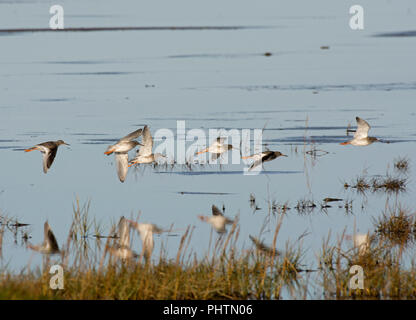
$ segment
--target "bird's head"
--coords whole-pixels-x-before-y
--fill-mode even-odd
[[[56,142],[58,146],[61,145],[68,145],[68,146],[70,145],[66,143],[62,140],[59,140]]]
[[[164,228],[163,230],[162,228],[158,226],[153,224],[152,227],[152,231],[157,234],[162,234],[160,233],[164,232]]]
[[[140,145],[141,146],[145,146],[137,141],[132,141],[134,145],[135,146]]]

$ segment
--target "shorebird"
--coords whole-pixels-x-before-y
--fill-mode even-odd
[[[370,238],[368,234],[361,234],[357,233],[352,236],[351,235],[347,235],[346,238],[348,240],[353,240],[353,246],[356,248],[358,248],[358,251],[359,255],[362,255],[366,253],[370,246]]]
[[[154,246],[154,242],[153,235],[154,233],[159,234],[163,232],[163,229],[154,224],[144,223],[139,223],[131,220],[127,220],[132,227],[133,227],[139,232],[142,243],[143,250],[143,254],[147,262],[150,258],[152,254]]]
[[[153,139],[151,135],[150,130],[147,125],[146,125],[143,130],[143,134],[142,141],[143,145],[142,146],[137,152],[136,156],[132,161],[131,159],[129,167],[135,164],[147,164],[155,162],[162,158],[165,158],[165,156],[159,153],[153,154]]]
[[[224,153],[225,153],[229,150],[233,149],[233,146],[229,144],[225,144],[225,138],[223,137],[218,137],[209,147],[196,153],[196,155],[199,155],[208,152],[212,154],[212,160],[215,160]]]
[[[127,219],[122,216],[119,221],[117,234],[118,240],[115,245],[109,248],[110,255],[116,256],[115,257],[124,261],[139,257],[138,254],[131,250],[130,245],[130,227]]]
[[[27,247],[35,251],[37,251],[43,254],[59,254],[60,252],[58,244],[54,235],[48,223],[49,222],[45,222],[44,227],[44,240],[42,244],[40,245],[33,245],[29,243]]]
[[[121,182],[124,182],[128,171],[128,152],[132,149],[138,145],[143,145],[138,142],[133,140],[139,137],[142,133],[143,129],[139,129],[135,131],[122,138],[116,143],[108,147],[104,154],[109,155],[115,152],[115,156],[118,176]]]
[[[234,221],[224,216],[222,212],[214,205],[212,205],[212,216],[206,216],[198,215],[198,218],[202,221],[210,223],[215,230],[219,233],[225,233],[226,231],[226,225],[234,223]]]
[[[50,141],[38,144],[31,148],[23,150],[26,152],[30,152],[36,150],[40,150],[43,155],[43,170],[45,174],[46,174],[48,170],[51,166],[55,158],[57,151],[58,147],[61,145],[70,145],[61,140],[57,140],[59,141]]]
[[[261,164],[268,161],[271,161],[277,158],[282,156],[287,157],[287,155],[285,155],[278,151],[269,151],[269,150],[249,156],[242,157],[242,159],[248,159],[255,160],[249,168],[249,171]]]
[[[353,242],[355,247],[358,248],[359,252],[360,256],[361,255],[365,254],[368,249],[369,249],[370,243],[369,235],[367,234],[355,234],[353,238]]]
[[[264,242],[259,240],[259,239],[249,235],[250,240],[253,242],[257,250],[258,250],[269,255],[273,255],[274,253],[277,257],[277,255],[281,255],[281,252],[277,250],[272,248],[264,243]]]
[[[365,146],[369,145],[378,140],[377,138],[368,136],[368,133],[371,127],[370,126],[366,121],[362,119],[357,116],[356,118],[357,124],[357,129],[353,137],[351,140],[346,142],[340,143],[340,145],[348,145],[350,144],[356,146]]]

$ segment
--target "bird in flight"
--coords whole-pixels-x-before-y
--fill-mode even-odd
[[[366,146],[371,144],[376,141],[380,141],[377,138],[368,136],[368,133],[371,127],[366,121],[357,116],[356,118],[357,124],[357,129],[352,139],[346,142],[340,143],[342,145],[347,145],[362,146]]]
[[[218,232],[216,233],[225,233],[226,231],[226,225],[234,223],[234,221],[224,216],[222,212],[214,205],[212,205],[212,215],[210,216],[205,216],[199,215],[198,217],[200,220],[211,224],[213,228]]]
[[[371,237],[367,234],[358,233],[351,235],[347,235],[346,238],[348,240],[352,240],[353,242],[354,247],[358,249],[358,251],[359,255],[363,255],[367,252],[370,247]]]
[[[282,152],[276,151],[270,151],[268,150],[266,151],[248,156],[245,156],[241,158],[244,159],[250,159],[255,161],[251,164],[251,165],[248,170],[250,171],[254,169],[256,167],[263,164],[264,162],[271,161],[277,158],[282,156],[287,157],[287,155],[280,153]]]
[[[40,245],[33,245],[29,243],[27,247],[35,251],[37,251],[43,254],[59,254],[60,250],[58,244],[54,235],[47,221],[44,224],[44,239],[42,244]]]
[[[159,153],[153,154],[153,139],[151,135],[149,127],[146,125],[143,129],[142,145],[141,147],[137,152],[136,156],[132,161],[131,159],[129,167],[135,164],[147,164],[160,161],[158,160],[163,158],[164,160],[165,156]]]
[[[137,141],[133,140],[138,138],[142,133],[143,129],[139,129],[135,131],[122,138],[116,143],[108,147],[104,154],[109,155],[115,152],[115,156],[118,176],[121,182],[124,182],[126,178],[128,170],[128,152],[138,145],[142,145]]]
[[[223,137],[218,137],[209,147],[196,153],[196,155],[199,155],[207,152],[212,154],[212,160],[214,161],[223,154],[227,152],[229,150],[233,149],[233,146],[230,144],[225,144],[225,138]]]
[[[140,235],[141,240],[142,242],[143,254],[147,262],[150,258],[152,254],[154,246],[154,243],[153,234],[159,234],[163,232],[164,230],[156,225],[155,224],[145,223],[139,223],[131,220],[127,220],[131,226],[137,230]]]
[[[281,252],[267,245],[263,242],[257,238],[250,235],[249,236],[250,240],[253,242],[257,250],[258,250],[269,255],[281,255]]]
[[[43,155],[43,172],[46,174],[48,170],[51,166],[56,156],[57,151],[59,146],[62,145],[69,145],[62,140],[59,140],[55,141],[50,141],[38,144],[31,148],[23,150],[26,152],[30,152],[35,150],[39,150]]]
[[[108,249],[110,254],[123,261],[131,260],[138,257],[139,255],[133,251],[130,247],[130,226],[127,219],[122,216],[119,221],[117,234],[118,240],[113,246]]]

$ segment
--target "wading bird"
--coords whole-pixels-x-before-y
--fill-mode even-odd
[[[130,245],[130,226],[127,219],[121,217],[119,221],[117,234],[118,240],[115,245],[114,245],[108,249],[111,255],[115,256],[115,257],[124,261],[133,259],[138,257],[138,254],[131,250]]]
[[[267,245],[262,241],[261,241],[257,238],[250,235],[249,236],[250,240],[253,242],[257,250],[258,250],[269,255],[277,255],[275,256],[281,255],[281,252]]]
[[[230,144],[225,144],[225,138],[223,137],[218,137],[209,147],[196,153],[196,155],[199,155],[208,152],[212,154],[212,160],[215,160],[220,156],[225,153],[229,150],[233,149],[233,146]]]
[[[58,147],[61,145],[70,145],[61,140],[57,140],[59,141],[50,141],[38,144],[31,148],[23,150],[26,152],[30,152],[35,150],[39,150],[43,155],[43,170],[45,174],[46,174],[48,170],[51,166],[55,158],[57,151]]]
[[[211,224],[214,229],[219,233],[225,233],[226,231],[226,225],[234,223],[234,221],[224,216],[222,212],[214,205],[212,205],[212,216],[207,216],[197,215],[200,220]]]
[[[143,145],[138,142],[133,140],[138,138],[142,133],[143,129],[139,129],[135,131],[122,138],[116,143],[108,147],[104,154],[109,155],[115,152],[115,156],[118,176],[121,182],[124,182],[128,171],[128,152],[132,149],[138,145]]]
[[[159,161],[159,159],[165,159],[165,156],[159,153],[153,154],[153,139],[151,135],[150,130],[147,125],[143,128],[142,147],[137,151],[137,155],[134,159],[130,161],[130,163],[129,167],[135,164],[148,164]]]
[[[352,240],[353,242],[354,247],[358,249],[358,251],[359,255],[363,255],[366,253],[370,246],[370,238],[368,234],[361,234],[357,233],[352,236],[351,235],[347,235],[346,238],[348,240]]]
[[[150,258],[152,254],[154,246],[154,243],[153,234],[159,234],[163,232],[164,230],[154,224],[144,223],[139,223],[131,220],[127,220],[133,228],[134,228],[139,232],[140,236],[142,242],[143,254],[147,262]]]
[[[378,140],[377,138],[368,136],[368,133],[371,127],[370,126],[366,121],[358,117],[356,117],[357,125],[357,129],[352,139],[351,140],[346,142],[340,143],[340,145],[348,145],[361,146],[365,146],[369,145]]]
[[[287,157],[287,155],[285,155],[278,151],[266,151],[259,153],[248,156],[242,157],[242,159],[248,159],[255,160],[249,168],[249,172],[250,171],[259,165],[265,163],[263,162],[271,161],[277,158],[282,156]]]
[[[35,251],[37,251],[43,254],[59,254],[60,252],[58,244],[54,235],[48,223],[49,222],[45,222],[44,227],[44,240],[42,244],[40,245],[33,245],[29,243],[27,247]]]

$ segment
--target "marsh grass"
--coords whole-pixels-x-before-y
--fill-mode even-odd
[[[406,172],[408,171],[410,166],[410,162],[408,158],[406,157],[398,157],[398,158],[394,160],[394,167],[397,171],[402,172]]]
[[[26,268],[24,272],[17,274],[6,271],[2,272],[0,279],[0,299],[277,299],[281,297],[283,290],[288,290],[294,294],[297,290],[301,290],[299,273],[302,254],[300,247],[293,248],[287,243],[285,252],[276,251],[277,239],[283,216],[277,221],[272,245],[266,253],[255,245],[247,250],[241,250],[237,247],[240,231],[237,218],[227,234],[210,241],[208,253],[200,258],[189,248],[194,229],[191,225],[184,231],[177,246],[177,251],[173,258],[168,258],[167,244],[162,244],[159,256],[147,261],[140,258],[134,261],[125,261],[114,259],[108,254],[108,249],[117,238],[116,224],[112,223],[107,236],[103,236],[103,225],[95,223],[89,214],[90,203],[81,206],[78,199],[73,208],[73,221],[69,229],[67,240],[62,246],[60,255],[45,258],[42,266],[35,269]],[[59,263],[64,269],[64,290],[49,289],[49,266]],[[93,246],[94,241],[100,245]]]
[[[374,222],[374,233],[368,235],[368,242],[364,250],[347,241],[344,233],[333,243],[330,233],[323,242],[321,250],[317,255],[317,269],[310,268],[305,262],[302,240],[309,234],[303,233],[295,242],[287,242],[284,246],[277,240],[285,214],[273,217],[270,207],[258,236],[249,236],[253,246],[242,250],[237,243],[241,234],[237,218],[227,234],[217,237],[211,233],[207,253],[199,258],[190,248],[194,228],[190,226],[184,230],[177,244],[176,254],[166,252],[167,243],[162,243],[159,255],[148,261],[139,258],[129,262],[113,259],[105,251],[117,237],[116,224],[112,223],[105,236],[103,225],[94,223],[88,212],[89,203],[81,207],[77,201],[74,207],[74,217],[66,242],[62,247],[62,254],[45,260],[43,265],[33,270],[28,268],[17,274],[2,268],[0,279],[0,299],[266,299],[295,298],[356,299],[416,299],[416,263],[404,263],[405,254],[416,235],[415,215],[402,208],[392,209]],[[64,290],[53,290],[49,288],[49,266],[57,263],[64,267]],[[349,282],[352,276],[349,272],[353,265],[362,266],[365,275],[364,289],[350,289]],[[272,232],[273,241],[269,244],[260,239],[265,232]],[[96,241],[101,244],[92,249],[90,241]],[[317,279],[310,283],[311,274]],[[96,238],[98,228],[101,238]]]
[[[317,206],[314,202],[313,200],[307,199],[300,199],[294,208],[297,210],[298,214],[305,215],[303,214],[308,214],[312,213]]]
[[[403,255],[404,247],[400,245],[398,249],[393,251],[390,244],[371,234],[369,238],[370,242],[366,251],[360,252],[358,248],[344,249],[350,247],[346,243],[345,237],[341,237],[336,247],[329,244],[329,238],[324,242],[320,256],[320,286],[323,291],[323,296],[327,299],[416,299],[416,268],[413,261],[410,267],[405,267]],[[353,266],[359,266],[363,268],[364,278],[364,289],[350,289],[350,282],[351,278],[350,269]]]
[[[282,203],[277,202],[279,201],[273,200],[272,199],[271,206],[271,210],[272,214],[276,215],[277,214],[283,214],[287,213],[291,209],[288,202]]]
[[[357,193],[364,195],[369,191],[373,193],[380,192],[384,192],[389,194],[396,193],[405,192],[407,189],[408,180],[407,177],[401,176],[393,176],[387,173],[385,176],[378,176],[368,177],[366,174],[358,176],[349,183],[344,182],[344,189],[355,189]]]
[[[312,214],[316,211],[327,214],[329,210],[328,209],[334,208],[345,209],[347,214],[351,214],[353,211],[352,200],[345,200],[343,204],[334,205],[330,203],[340,202],[344,199],[330,198],[326,198],[320,202],[315,202],[314,200],[306,198],[300,198],[291,208],[289,201],[283,203],[276,200],[277,199],[269,200],[267,203],[268,213],[275,215],[280,214],[284,214],[288,212],[293,209],[295,210],[297,214],[302,215]],[[250,209],[251,208],[255,214],[255,212],[263,209],[257,205],[259,204],[252,193],[249,200]]]
[[[393,245],[401,245],[406,246],[413,242],[415,242],[416,238],[416,225],[415,214],[410,214],[408,210],[401,208],[392,209],[387,213],[385,213],[374,222],[376,226],[375,232],[377,235],[391,243]]]
[[[376,191],[381,190],[388,193],[395,193],[402,192],[406,191],[407,182],[407,178],[403,177],[393,177],[389,175],[388,175],[384,177],[376,177],[372,178],[371,182],[373,190]]]
[[[134,260],[120,261],[108,253],[120,238],[117,232],[117,221],[111,221],[109,226],[90,216],[90,202],[81,205],[77,198],[73,206],[73,221],[69,228],[66,240],[61,247],[61,255],[44,257],[42,265],[34,269],[29,266],[20,272],[9,272],[5,266],[0,269],[0,299],[277,299],[284,298],[367,299],[416,299],[416,261],[405,261],[408,252],[416,241],[416,223],[415,214],[397,205],[373,221],[374,227],[373,232],[368,234],[368,242],[363,246],[358,247],[346,239],[345,232],[334,242],[329,234],[315,260],[305,262],[305,251],[302,243],[307,233],[300,235],[296,241],[281,243],[278,238],[286,213],[290,210],[288,202],[282,204],[270,198],[269,190],[263,223],[257,236],[249,235],[248,248],[241,248],[239,220],[237,216],[228,232],[219,236],[211,231],[206,253],[198,256],[193,250],[191,244],[195,227],[189,226],[181,232],[175,250],[167,252],[169,236],[160,245],[160,253],[153,252],[152,259],[145,259],[143,251]],[[332,203],[348,213],[352,213],[352,199],[325,198],[320,204],[305,198],[299,200],[293,208],[299,214],[306,214]],[[400,177],[369,177],[364,174],[354,181],[354,187],[358,190],[376,189],[375,185],[384,190],[397,190],[395,179]],[[64,290],[52,290],[49,286],[49,266],[60,263],[64,269]],[[364,289],[350,289],[350,268],[355,265],[361,266],[365,272]],[[4,233],[22,229],[16,220],[3,217],[0,223],[0,260],[1,256],[1,244]],[[250,194],[249,205],[257,208],[258,200],[254,194]],[[273,236],[271,243],[262,237],[268,233]],[[139,221],[140,213],[131,220]],[[133,231],[131,241],[136,242]],[[167,230],[170,235],[173,225]]]

